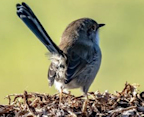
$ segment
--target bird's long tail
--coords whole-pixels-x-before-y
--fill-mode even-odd
[[[51,53],[55,53],[58,54],[63,55],[63,51],[60,50],[58,46],[54,43],[50,37],[41,24],[35,15],[32,10],[26,3],[21,3],[23,4],[18,4],[16,5],[17,9],[17,14],[19,17],[29,28],[39,39],[47,48]]]

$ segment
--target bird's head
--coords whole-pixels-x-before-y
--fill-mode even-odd
[[[87,18],[82,18],[77,20],[76,20],[69,24],[67,28],[65,30],[62,36],[62,42],[68,42],[80,45],[91,46],[95,44],[99,45],[99,39],[98,32],[99,28],[105,25],[106,24],[99,24],[95,21],[93,19]]]

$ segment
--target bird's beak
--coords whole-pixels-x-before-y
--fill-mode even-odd
[[[99,28],[104,26],[106,24],[99,24]]]

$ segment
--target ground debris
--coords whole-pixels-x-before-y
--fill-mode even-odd
[[[6,97],[9,101],[9,105],[0,105],[0,116],[5,117],[57,117],[86,117],[137,117],[143,117],[144,115],[144,92],[138,93],[140,92],[136,90],[138,85],[133,85],[126,83],[124,89],[120,92],[116,92],[115,94],[111,94],[106,91],[103,93],[98,92],[100,91],[93,92],[89,92],[88,94],[89,96],[89,100],[87,104],[86,113],[82,113],[82,109],[84,101],[84,96],[75,97],[74,95],[68,94],[63,93],[61,103],[59,103],[59,94],[51,95],[47,94],[33,93],[29,93],[25,90],[23,94],[17,94],[9,95]]]

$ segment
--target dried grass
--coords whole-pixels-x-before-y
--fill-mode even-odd
[[[0,105],[0,116],[6,117],[4,116],[11,117],[15,116],[18,117],[69,117],[85,117],[83,116],[92,117],[140,117],[144,116],[144,92],[139,93],[137,90],[137,86],[126,83],[124,89],[120,92],[116,92],[115,94],[111,94],[106,91],[103,93],[98,92],[100,91],[94,92],[90,92],[88,93],[89,97],[89,102],[88,100],[87,106],[86,113],[82,113],[82,108],[84,101],[84,96],[75,97],[74,95],[68,94],[63,94],[61,104],[59,104],[59,94],[51,95],[47,94],[33,93],[29,93],[25,90],[23,94],[17,94],[9,95],[6,97],[9,101],[9,105]]]

